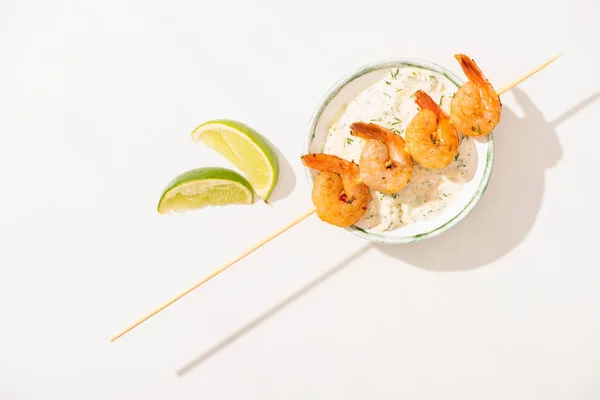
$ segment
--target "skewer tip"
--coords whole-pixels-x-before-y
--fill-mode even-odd
[[[532,71],[521,77],[495,93],[500,95],[510,90],[533,75],[545,68],[550,64],[564,54],[561,52],[556,55],[543,63],[536,68]]]

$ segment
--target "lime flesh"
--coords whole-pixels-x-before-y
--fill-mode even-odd
[[[179,175],[170,182],[163,191],[158,206],[158,212],[164,214],[170,211],[180,212],[212,206],[220,206],[236,204],[252,204],[254,200],[254,195],[251,184],[242,176],[236,172],[225,168],[210,167],[191,170]]]

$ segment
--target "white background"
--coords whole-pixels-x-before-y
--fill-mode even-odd
[[[598,47],[600,4],[597,0],[533,1],[303,1],[71,1],[3,1],[0,6],[0,399],[463,399],[600,399],[600,263],[598,259],[598,189],[600,86]],[[363,64],[387,57],[415,57],[439,63],[463,76],[452,55],[461,51],[473,57],[499,88],[562,50],[564,56],[505,96],[503,119],[496,132],[496,163],[488,191],[472,214],[454,229],[426,242],[401,246],[374,246],[312,217],[114,343],[109,338],[254,243],[310,207],[310,192],[300,160],[308,120],[320,99],[335,81]],[[211,150],[190,140],[189,134],[200,122],[221,117],[242,120],[264,134],[278,147],[283,171],[271,205],[209,209],[183,215],[162,216],[155,211],[160,192],[172,177],[194,167],[230,164]]]

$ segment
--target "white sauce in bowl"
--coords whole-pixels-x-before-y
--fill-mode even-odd
[[[458,88],[454,83],[444,76],[433,71],[407,66],[390,70],[386,77],[372,84],[344,107],[340,114],[329,127],[323,151],[358,163],[366,140],[350,135],[350,125],[355,122],[371,122],[392,129],[403,137],[406,127],[419,110],[412,96],[417,89],[425,90],[448,114],[452,97]],[[477,154],[474,139],[460,134],[460,143],[458,153],[451,165],[441,170],[425,169],[415,161],[411,182],[400,193],[388,195],[372,190],[373,199],[365,215],[355,226],[368,231],[379,232],[390,231],[409,224],[435,219],[455,203],[464,185],[474,177],[477,166]]]

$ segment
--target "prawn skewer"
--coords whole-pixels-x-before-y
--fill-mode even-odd
[[[216,269],[208,275],[192,286],[142,318],[111,338],[110,341],[113,342],[138,326],[196,289],[211,279],[223,272],[236,263],[290,229],[316,212],[316,208],[312,207],[311,209],[305,212],[286,225],[257,243],[230,261]],[[562,55],[561,53],[540,65],[530,72],[519,78],[498,92],[497,94],[500,95],[516,86],[523,81],[541,70]]]
[[[429,169],[442,168],[446,168],[453,160],[458,150],[459,142],[458,133],[455,127],[450,123],[450,118],[432,98],[422,90],[419,90],[414,93],[416,103],[421,110],[416,115],[409,123],[406,130],[406,137],[407,149],[414,159],[424,167]]]
[[[382,193],[391,194],[397,193],[407,185],[412,177],[413,162],[411,155],[405,150],[405,141],[392,131],[381,126],[371,123],[355,122],[350,127],[352,135],[368,140],[360,155],[359,165],[361,180],[369,187]]]

